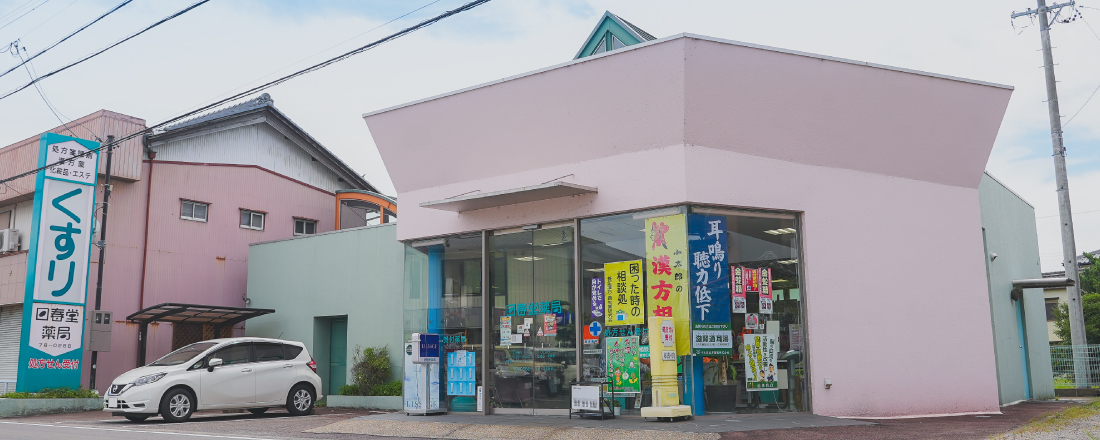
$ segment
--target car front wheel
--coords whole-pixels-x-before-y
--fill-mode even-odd
[[[299,384],[292,388],[288,396],[286,408],[291,415],[296,416],[308,415],[313,409],[315,397],[311,389],[307,386],[303,384]]]
[[[160,414],[166,421],[173,422],[182,422],[188,420],[194,412],[195,403],[194,399],[190,393],[183,389],[174,389],[166,393],[162,399],[160,407]]]

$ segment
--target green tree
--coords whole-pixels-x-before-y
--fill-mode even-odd
[[[1079,272],[1080,283],[1078,285],[1082,293],[1082,304],[1085,323],[1087,343],[1100,344],[1100,259],[1088,253],[1083,253],[1089,262],[1089,266]],[[1068,304],[1062,302],[1054,311],[1053,316],[1055,320],[1055,333],[1065,344],[1069,344],[1071,339],[1069,321]]]

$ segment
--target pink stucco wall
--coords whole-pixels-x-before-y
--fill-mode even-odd
[[[148,159],[143,165],[141,181],[117,183],[112,196],[103,300],[103,309],[115,312],[111,352],[101,354],[97,383],[100,389],[116,376],[136,366],[138,355],[138,325],[125,322],[126,316],[143,308],[166,302],[245,307],[248,244],[257,242],[290,238],[293,234],[293,216],[318,220],[317,232],[331,231],[335,222],[335,195],[254,166],[156,162],[150,180]],[[172,326],[168,324],[150,325],[146,360],[151,361],[170,352],[172,340]],[[210,203],[209,222],[203,223],[179,219],[181,198]],[[241,208],[267,212],[265,230],[258,231],[239,228],[239,212]],[[149,215],[149,239],[143,298],[141,277],[145,235],[145,202],[150,182],[153,190]],[[98,253],[94,251],[88,304],[93,303]]]
[[[839,416],[895,416],[999,411],[976,189],[1008,100],[1011,88],[690,36],[678,36],[379,113],[364,115],[404,205],[397,236],[410,239],[544,222],[681,203],[697,203],[802,211],[810,386],[814,413]],[[539,184],[556,178],[599,188],[596,194],[459,213],[420,208],[418,204],[474,191],[488,192]],[[822,386],[826,377],[835,384],[828,391]]]

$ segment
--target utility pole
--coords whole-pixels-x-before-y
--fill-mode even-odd
[[[111,169],[115,135],[107,135],[107,147],[106,176],[104,186],[104,195],[102,204],[101,221],[99,232],[99,240],[96,244],[99,248],[98,271],[95,298],[95,304],[94,311],[100,310],[101,306],[103,281],[105,261],[105,242],[108,218],[108,213],[109,201],[112,189],[111,180]],[[89,389],[96,389],[96,379],[98,359],[98,351],[92,351],[91,356],[91,365],[89,381]]]
[[[1067,287],[1071,342],[1073,346],[1076,382],[1078,388],[1088,385],[1085,382],[1087,360],[1078,355],[1079,349],[1084,357],[1088,357],[1084,347],[1087,343],[1081,298],[1079,287],[1079,277],[1070,199],[1061,121],[1049,32],[1052,22],[1047,13],[1054,11],[1056,17],[1062,8],[1075,5],[1074,1],[1054,4],[1048,7],[1045,0],[1037,0],[1037,9],[1012,14],[1012,18],[1037,15],[1039,22],[1044,65],[1055,169],[1064,265],[1067,279],[1073,280],[1075,284]]]

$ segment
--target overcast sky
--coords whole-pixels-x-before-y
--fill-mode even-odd
[[[388,195],[395,192],[360,114],[570,60],[606,9],[659,37],[686,32],[1001,83],[1016,86],[987,169],[1036,207],[1043,271],[1061,270],[1061,251],[1038,27],[1026,19],[1009,20],[1010,12],[1036,6],[1027,0],[915,1],[906,2],[852,1],[582,1],[498,0],[361,55],[269,90],[278,108]],[[288,1],[215,0],[83,64],[41,82],[44,93],[61,113],[74,119],[102,108],[145,119],[150,126],[235,91],[281,75],[368,42],[464,3],[460,0],[350,1]],[[1081,109],[1065,130],[1079,252],[1100,249],[1100,98],[1084,103],[1100,85],[1100,11],[1100,0],[1080,0],[1082,19],[1054,26],[1052,34],[1064,123]],[[33,54],[123,0],[0,0],[0,16],[28,4],[0,22],[0,44],[17,39]],[[108,44],[190,4],[193,0],[138,0],[33,62],[37,73],[45,73]],[[33,87],[0,102],[0,146],[22,140],[59,124]],[[29,73],[19,70],[0,78],[0,93],[26,83]],[[0,53],[0,72],[16,64],[19,60]],[[426,4],[422,10],[375,30],[366,32]],[[11,19],[41,2],[40,7],[8,25]]]

